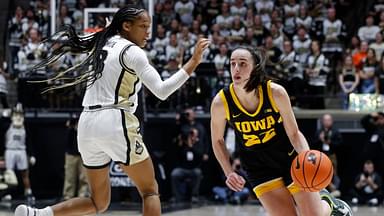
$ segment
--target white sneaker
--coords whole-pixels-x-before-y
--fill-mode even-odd
[[[33,215],[39,216],[37,209],[32,208],[25,205],[19,205],[15,210],[15,214],[13,215],[18,216],[35,216]]]
[[[53,213],[50,207],[47,207],[43,209],[38,209],[25,205],[19,205],[15,210],[14,216],[53,216]]]

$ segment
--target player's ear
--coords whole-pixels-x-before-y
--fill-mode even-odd
[[[125,20],[122,24],[122,29],[125,31],[129,32],[131,30],[132,26],[132,22],[126,21]]]

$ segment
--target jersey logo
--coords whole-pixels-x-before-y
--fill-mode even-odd
[[[294,154],[295,150],[294,148],[291,152],[288,152],[288,156],[292,156]]]
[[[271,113],[272,111],[272,109],[268,108],[269,109],[265,109],[264,112],[265,113]]]
[[[136,154],[141,155],[142,154],[144,149],[142,145],[143,144],[140,144],[136,139],[135,148],[135,152]]]
[[[236,118],[240,116],[242,114],[240,113],[238,114],[234,115],[236,114],[232,114],[232,118]]]

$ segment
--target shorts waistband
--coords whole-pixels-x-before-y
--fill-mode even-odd
[[[116,104],[104,105],[96,104],[98,105],[86,106],[83,109],[83,111],[88,112],[98,111],[108,109],[117,109],[124,110],[130,112],[130,110],[128,106],[124,105]]]

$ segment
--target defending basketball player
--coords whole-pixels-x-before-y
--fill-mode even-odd
[[[65,52],[84,53],[89,53],[87,58],[79,65],[73,67],[53,78],[55,80],[66,80],[71,77],[66,74],[80,74],[71,81],[63,86],[70,86],[87,82],[87,88],[83,101],[84,108],[78,124],[78,143],[84,166],[86,167],[91,194],[91,198],[74,198],[58,204],[42,209],[36,209],[21,205],[15,211],[15,216],[73,216],[94,215],[106,211],[109,205],[111,193],[109,175],[109,165],[112,160],[119,163],[121,167],[134,183],[138,189],[143,201],[143,216],[157,216],[161,214],[159,194],[152,163],[139,131],[139,122],[134,114],[137,106],[137,93],[143,84],[160,99],[165,99],[182,85],[200,63],[202,54],[209,44],[208,39],[201,39],[196,43],[194,53],[190,60],[177,72],[167,80],[162,81],[159,74],[149,63],[145,53],[141,48],[145,46],[149,36],[149,30],[151,21],[147,11],[132,7],[123,7],[115,14],[110,25],[101,31],[87,36],[78,36],[75,32],[74,28],[70,26],[51,37],[51,42],[60,41],[63,45],[54,51],[53,55],[35,67],[44,67],[55,61]]]
[[[270,216],[283,216],[305,215],[318,216],[341,215],[352,215],[351,210],[345,202],[335,199],[325,192],[321,198],[318,192],[305,192],[292,183],[290,172],[291,163],[296,154],[310,149],[303,134],[299,130],[293,113],[288,95],[283,87],[266,79],[264,75],[266,59],[266,54],[264,50],[258,49],[254,50],[247,47],[239,47],[232,52],[230,60],[230,69],[233,82],[229,88],[223,89],[214,97],[211,107],[211,127],[212,143],[215,155],[227,177],[226,183],[228,187],[235,191],[240,191],[244,186],[245,180],[233,170],[230,164],[230,158],[223,139],[225,128],[227,122],[234,128],[237,139],[241,141],[238,146],[239,155],[247,175],[247,179],[251,184],[256,195]]]

